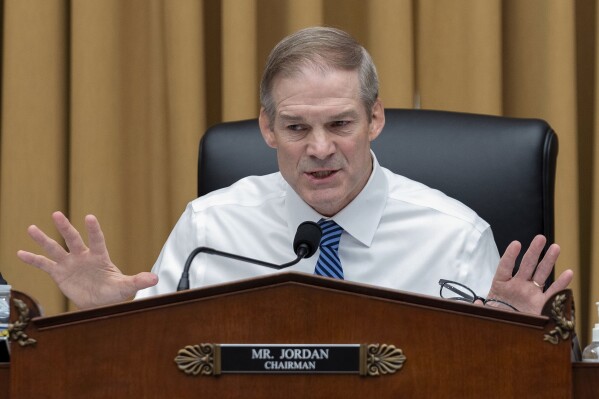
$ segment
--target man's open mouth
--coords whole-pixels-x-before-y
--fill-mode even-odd
[[[309,174],[318,179],[320,179],[328,177],[337,172],[334,170],[328,170],[326,171],[322,171],[310,172]]]

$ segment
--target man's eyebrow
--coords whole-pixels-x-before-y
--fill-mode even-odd
[[[356,119],[359,117],[359,113],[354,110],[347,110],[349,111],[344,111],[337,114],[332,115],[326,118],[331,121],[335,121],[342,120],[348,118],[352,119]],[[277,116],[279,120],[284,123],[298,123],[304,121],[304,117],[300,115],[297,115],[282,113]]]
[[[353,110],[349,110],[349,111],[342,112],[338,114],[334,115],[329,118],[331,120],[341,120],[347,118],[353,119],[357,119],[359,115],[358,114],[357,112]]]
[[[305,119],[301,116],[297,115],[283,114],[279,114],[279,117],[282,121],[287,122],[300,122],[304,120]]]

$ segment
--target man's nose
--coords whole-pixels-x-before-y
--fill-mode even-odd
[[[333,138],[330,133],[323,129],[314,129],[310,134],[308,138],[307,155],[315,157],[319,159],[325,159],[334,153],[335,153],[336,147]]]

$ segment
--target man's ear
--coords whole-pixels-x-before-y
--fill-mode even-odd
[[[277,148],[275,136],[274,132],[270,129],[270,120],[265,111],[263,106],[260,111],[259,118],[259,126],[263,137],[267,145],[273,148]]]
[[[385,117],[384,108],[381,100],[377,99],[372,109],[370,128],[369,135],[369,140],[372,141],[377,138],[383,129],[385,124]]]

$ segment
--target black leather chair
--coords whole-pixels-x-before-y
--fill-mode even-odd
[[[534,119],[521,119],[451,112],[422,110],[386,109],[386,128],[371,145],[381,165],[397,173],[438,189],[468,205],[491,225],[500,255],[511,241],[519,240],[526,248],[535,235],[544,234],[550,243],[554,241],[554,188],[558,143],[556,134],[545,121]],[[264,144],[256,119],[215,125],[208,130],[201,140],[198,165],[198,196],[229,185],[244,176],[268,174],[278,170],[275,150]]]

